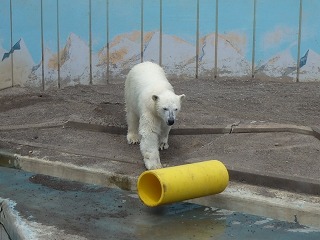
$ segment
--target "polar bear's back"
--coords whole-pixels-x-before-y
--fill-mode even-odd
[[[150,86],[154,89],[156,85],[159,88],[164,87],[168,89],[168,88],[172,90],[172,86],[171,85],[168,81],[162,68],[158,65],[154,63],[150,62],[143,62],[133,67],[129,73],[126,81],[126,85],[131,85],[131,87],[136,86],[134,87],[140,88],[138,89],[145,88]]]
[[[158,65],[154,63],[150,62],[143,62],[133,67],[128,74],[125,84],[125,95],[127,107],[128,109],[128,104],[133,108],[142,108],[136,106],[140,103],[145,102],[144,104],[148,105],[152,99],[151,96],[168,90],[173,92],[173,87],[168,81],[162,68]]]

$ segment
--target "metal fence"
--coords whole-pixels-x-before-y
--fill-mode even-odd
[[[318,14],[320,7],[319,1],[287,0],[272,1],[268,0],[116,0],[70,0],[66,1],[52,0],[0,0],[0,54],[2,58],[0,65],[0,88],[18,85],[36,87],[44,89],[79,84],[104,84],[123,80],[126,74],[133,65],[143,61],[152,61],[161,64],[169,76],[179,78],[209,78],[214,79],[219,77],[232,78],[269,78],[293,81],[319,81],[320,57],[319,32],[320,18]]]

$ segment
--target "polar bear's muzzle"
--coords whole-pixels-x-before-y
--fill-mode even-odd
[[[167,122],[168,127],[169,126],[172,126],[174,123],[174,119],[173,118],[169,118]]]
[[[174,124],[175,120],[175,115],[174,111],[170,110],[166,113],[168,113],[167,115],[167,119],[166,123],[168,126],[172,126]]]

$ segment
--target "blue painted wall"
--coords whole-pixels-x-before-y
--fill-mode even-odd
[[[264,0],[88,0],[0,0],[0,88],[18,85],[46,88],[80,84],[105,84],[109,82],[122,81],[130,68],[139,62],[149,60],[159,63],[164,67],[169,76],[194,78],[237,77],[275,78],[287,81],[320,81],[320,34],[318,30],[320,26],[320,2],[316,0],[280,0],[276,1]]]

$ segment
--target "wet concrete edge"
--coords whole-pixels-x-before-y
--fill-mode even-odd
[[[294,186],[294,184],[310,187],[312,193],[312,181],[308,182],[302,178],[294,180],[276,176],[261,177],[258,173],[251,173],[245,172],[246,169],[237,170],[229,168],[229,172],[231,181],[237,178],[237,174],[239,174],[239,181],[242,183],[233,182],[223,193],[194,200],[188,202],[193,202],[198,204],[228,209],[234,211],[240,211],[256,215],[261,215],[277,219],[288,221],[292,221],[294,215],[298,215],[301,220],[301,224],[309,226],[320,227],[320,225],[313,219],[319,219],[320,214],[319,209],[319,204],[308,203],[308,195],[300,195],[304,197],[303,206],[310,206],[306,208],[301,206],[301,201],[299,198],[299,193],[290,194],[297,197],[289,197],[290,203],[281,197],[271,197],[267,194],[265,197],[263,192],[269,190],[264,190],[257,194],[252,195],[248,181],[243,182],[243,176],[253,180],[262,185],[263,188],[267,187],[264,180],[272,181],[276,185],[278,180],[284,187],[288,182]],[[109,187],[117,187],[126,190],[137,191],[136,186],[137,176],[130,176],[123,174],[116,174],[112,172],[102,171],[98,169],[89,169],[85,167],[81,167],[70,164],[58,162],[54,162],[42,159],[32,158],[27,156],[23,156],[0,150],[0,156],[3,159],[8,159],[7,166],[20,169],[37,174],[43,174],[69,180],[77,181],[85,183],[97,184]],[[239,184],[245,186],[246,192],[244,193],[239,192]],[[277,186],[273,191],[281,192]],[[209,199],[207,203],[201,202]],[[271,212],[270,208],[274,209]]]
[[[119,174],[109,171],[104,171],[97,169],[90,168],[77,166],[73,164],[59,162],[46,160],[33,157],[19,155],[2,149],[0,149],[0,166],[8,167],[18,169],[37,174],[42,174],[69,180],[83,182],[83,183],[103,185],[109,187],[117,187],[124,190],[136,190],[136,183],[138,176],[134,177],[123,174]]]
[[[0,222],[3,226],[9,238],[9,239],[24,240],[28,239],[28,237],[22,227],[19,223],[19,217],[14,211],[10,205],[9,200],[5,199],[4,199],[0,197]]]
[[[309,194],[314,195],[320,195],[320,182],[315,180],[296,176],[293,177],[288,175],[287,176],[270,173],[266,174],[260,171],[256,171],[254,172],[247,169],[237,169],[226,166],[228,170],[230,178],[233,181],[242,182],[259,186],[269,187],[271,188],[280,189],[292,192]]]
[[[110,187],[117,187],[124,190],[131,190],[136,191],[136,183],[138,176],[130,176],[123,174],[118,174],[111,172],[94,169],[58,162],[54,162],[42,159],[35,158],[27,156],[23,156],[0,150],[0,166],[10,167],[38,174],[42,174],[77,181],[93,184],[98,184]],[[284,190],[292,192],[316,195],[320,195],[320,182],[313,179],[295,176],[295,177],[257,171],[253,171],[243,168],[235,168],[230,166],[226,166],[229,172],[230,180],[238,182]]]

